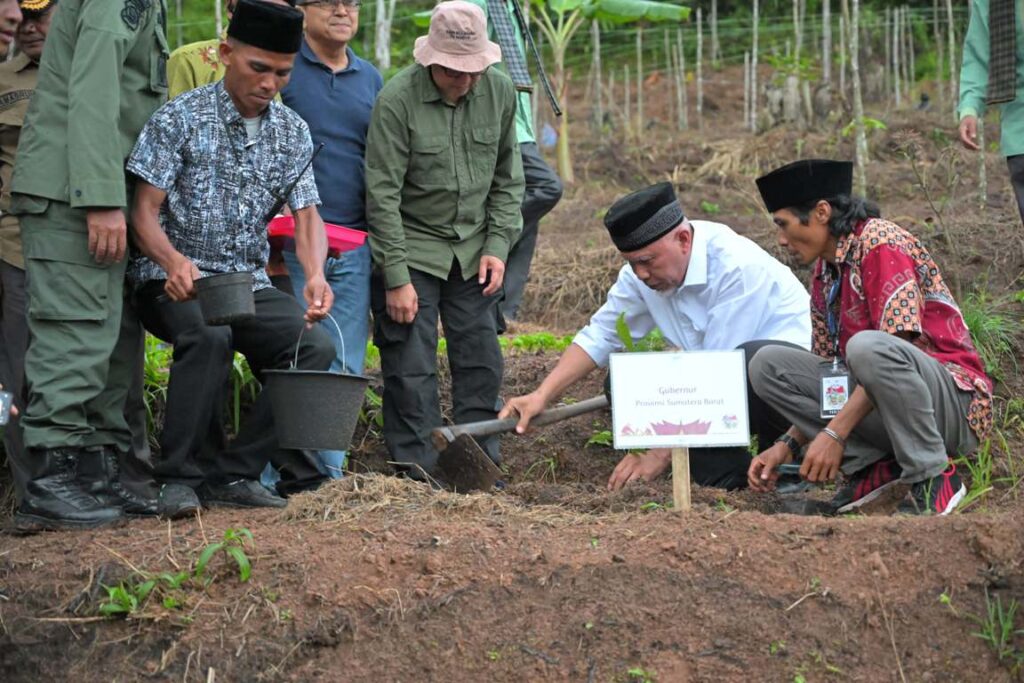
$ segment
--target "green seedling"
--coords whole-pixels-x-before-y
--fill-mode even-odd
[[[643,683],[653,683],[656,681],[653,673],[648,671],[642,667],[633,667],[627,670],[628,679],[630,682]]]
[[[602,430],[594,433],[586,442],[585,447],[595,446],[604,446],[609,447],[613,446],[614,441],[612,433],[610,430]]]
[[[980,617],[968,615],[981,629],[970,634],[985,642],[997,656],[999,662],[1009,662],[1015,670],[1019,670],[1024,663],[1024,651],[1017,647],[1015,641],[1018,636],[1024,636],[1024,629],[1016,629],[1016,616],[1019,604],[1015,599],[1011,599],[1008,605],[1004,606],[998,594],[993,601],[986,588],[985,595],[986,613]]]
[[[495,650],[491,650],[487,652],[487,658],[492,662],[496,662],[501,659],[501,655],[499,651]]]
[[[546,481],[549,477],[552,483],[557,483],[557,475],[558,462],[555,456],[543,457],[532,463],[527,469],[524,474],[524,478],[529,479],[535,471],[538,472],[537,481]]]
[[[590,540],[590,545],[593,549],[597,549],[599,546],[599,539],[596,537],[591,537]]]
[[[780,655],[786,652],[786,645],[785,641],[781,640],[773,641],[769,644],[769,654],[773,656]]]
[[[123,582],[117,586],[103,586],[107,592],[107,600],[100,605],[98,611],[102,616],[126,616],[136,613],[143,605],[157,583],[154,579],[149,579],[139,583]]]
[[[652,512],[665,509],[665,506],[655,501],[650,501],[640,506],[641,511],[646,512]]]
[[[221,553],[236,563],[240,581],[244,582],[248,581],[251,575],[251,563],[245,552],[246,544],[253,544],[253,534],[246,528],[230,528],[224,531],[223,540],[207,545],[200,554],[195,565],[195,575],[197,579],[202,579],[211,560],[214,556]]]
[[[720,205],[703,199],[699,204],[701,212],[706,215],[713,216],[718,214],[722,211]]]

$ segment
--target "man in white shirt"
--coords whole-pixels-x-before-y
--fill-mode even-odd
[[[775,343],[810,349],[809,294],[791,271],[750,240],[737,234],[724,224],[686,219],[671,184],[664,182],[623,197],[610,208],[603,222],[626,261],[604,304],[577,335],[554,369],[532,393],[509,400],[498,417],[520,416],[516,431],[523,434],[532,418],[576,382],[598,367],[606,366],[611,353],[624,348],[617,331],[617,320],[622,314],[635,342],[657,327],[670,345],[689,351],[744,349],[748,362],[761,347]],[[746,447],[690,449],[692,481],[702,485],[729,488],[744,487],[751,457]],[[607,487],[614,490],[633,480],[651,480],[667,470],[671,461],[668,449],[653,449],[641,455],[626,455],[612,474]],[[762,445],[770,443],[787,428],[786,419],[762,402],[748,385],[751,430]]]

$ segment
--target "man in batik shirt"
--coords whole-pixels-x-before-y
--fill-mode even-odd
[[[974,452],[991,427],[991,381],[986,375],[960,311],[935,262],[920,240],[897,225],[881,218],[877,205],[851,195],[852,163],[803,159],[757,179],[761,195],[779,231],[778,242],[804,264],[816,263],[812,289],[813,352],[777,347],[761,349],[750,364],[750,384],[762,399],[790,420],[789,438],[776,443],[755,458],[747,475],[752,489],[771,489],[778,467],[806,446],[800,474],[811,483],[834,479],[840,470],[852,479],[843,500],[835,501],[839,512],[891,511],[898,507],[912,513],[948,514],[963,500],[966,490],[950,458]]]
[[[187,514],[201,503],[251,507],[285,505],[283,500],[258,484],[259,474],[269,460],[282,474],[277,493],[285,494],[317,486],[323,479],[309,453],[279,448],[267,395],[261,392],[230,450],[223,450],[223,389],[231,369],[232,351],[241,352],[258,378],[265,369],[288,368],[305,323],[323,318],[333,303],[333,294],[324,279],[323,266],[327,254],[326,235],[316,207],[319,198],[309,162],[313,149],[308,126],[293,112],[273,99],[288,79],[302,36],[302,13],[290,7],[256,0],[240,0],[219,53],[227,69],[223,80],[188,92],[162,107],[145,126],[127,166],[140,180],[133,212],[133,232],[143,257],[133,260],[128,277],[138,289],[140,316],[149,332],[174,345],[160,458],[153,464],[161,489],[162,514],[171,517]],[[268,215],[280,199],[287,199],[296,221],[296,250],[306,274],[305,311],[295,298],[273,288],[265,271],[269,250],[265,230]],[[256,319],[217,326],[204,324],[192,280],[206,275],[235,272],[252,273]],[[316,327],[303,333],[297,351],[300,368],[326,371],[334,356],[334,347],[326,334]]]

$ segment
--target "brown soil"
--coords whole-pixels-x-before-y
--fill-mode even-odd
[[[1005,445],[997,444],[994,488],[965,513],[946,518],[832,518],[783,514],[800,506],[780,497],[694,488],[694,511],[684,515],[670,511],[671,487],[665,479],[610,494],[604,485],[620,454],[586,441],[609,426],[606,412],[502,441],[508,489],[497,495],[454,496],[387,476],[361,474],[292,500],[286,512],[211,510],[200,519],[171,523],[147,520],[108,530],[0,537],[0,681],[468,680],[677,681],[726,680],[1013,681],[1012,655],[1001,659],[976,633],[987,601],[1024,601],[1024,508],[1019,499],[1023,426],[1005,406],[1022,392],[1020,377],[1008,367],[996,403]],[[774,251],[774,233],[758,202],[751,178],[794,155],[851,156],[850,142],[831,132],[773,130],[751,139],[732,123],[736,99],[712,94],[719,107],[704,131],[676,134],[656,125],[641,144],[623,144],[619,135],[590,135],[581,115],[575,128],[579,182],[544,224],[519,331],[572,332],[600,304],[620,265],[600,226],[602,211],[619,195],[646,182],[673,178],[690,216],[720,220]],[[1000,159],[989,155],[989,205],[980,213],[974,193],[977,160],[951,148],[952,126],[942,116],[899,112],[884,115],[889,128],[872,136],[871,192],[886,214],[926,237],[941,266],[967,292],[981,284],[997,298],[1023,288],[1024,242]],[[252,580],[242,584],[223,557],[213,558],[210,585],[189,584],[174,596],[182,605],[164,608],[160,594],[129,619],[97,617],[107,584],[194,565],[201,550],[231,527],[247,527],[254,535]],[[532,390],[557,359],[549,354],[515,354],[506,361],[506,397]],[[387,456],[374,430],[363,429],[351,464],[355,472],[387,472]],[[579,400],[599,393],[603,377],[596,375],[569,392]],[[648,106],[657,118],[661,90],[654,87]],[[1019,304],[1006,303],[1005,314],[1020,317]],[[919,161],[916,173],[905,152],[908,147]]]

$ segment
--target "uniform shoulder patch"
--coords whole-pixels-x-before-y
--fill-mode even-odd
[[[137,30],[143,18],[151,3],[151,0],[125,0],[120,16],[125,25],[132,30]]]
[[[14,90],[1,94],[0,95],[0,111],[6,110],[18,102],[23,100],[27,100],[31,98],[34,91],[31,89],[23,89],[19,90]]]

